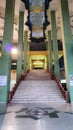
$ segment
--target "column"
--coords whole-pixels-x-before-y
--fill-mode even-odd
[[[18,52],[17,65],[17,82],[19,80],[22,74],[22,64],[23,60],[22,62],[23,58],[23,53],[22,55],[23,51],[23,38],[24,24],[24,12],[21,12],[20,10],[19,15],[19,27],[18,40]]]
[[[10,88],[10,83],[11,69],[11,51],[12,47],[13,33],[14,16],[14,10],[15,4],[15,0],[6,0],[6,4],[5,15],[4,32],[2,46],[2,56],[0,60],[0,102],[4,102],[6,103],[8,99],[8,95]]]
[[[49,49],[48,42],[46,42],[46,52],[48,52],[47,56],[46,54],[47,64],[46,62],[47,66],[47,72],[49,69]]]
[[[51,31],[48,31],[48,44],[49,54],[49,58],[48,56],[49,60],[49,69],[51,73],[53,73],[52,66],[52,50],[51,37]]]
[[[29,56],[30,46],[30,42],[28,42],[27,45],[27,72],[30,68],[29,60]]]
[[[56,22],[55,11],[51,11],[51,22],[52,32],[53,42],[53,46],[54,60],[54,64],[55,68],[54,66],[54,72],[58,79],[60,79],[60,73],[59,66],[58,53],[58,49],[57,36],[57,31],[55,30],[57,30],[56,26]]]
[[[27,42],[28,31],[25,31],[24,34],[24,73],[26,73],[27,69],[27,45],[28,47]]]
[[[73,101],[73,42],[71,30],[70,21],[69,13],[68,0],[59,0],[60,12],[61,20],[61,24],[62,38],[63,45],[64,55],[65,68],[66,76],[67,88],[70,93],[70,98],[72,103]]]

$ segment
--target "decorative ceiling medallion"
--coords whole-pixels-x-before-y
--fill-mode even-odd
[[[32,31],[38,31],[43,30],[43,27],[36,26],[32,26]]]
[[[30,12],[44,12],[44,6],[30,6]]]

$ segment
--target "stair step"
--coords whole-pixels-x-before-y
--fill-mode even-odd
[[[61,92],[58,87],[55,81],[53,80],[51,80],[47,77],[50,77],[48,73],[45,72],[47,71],[43,71],[39,70],[41,71],[35,70],[37,71],[31,71],[27,76],[25,80],[20,83],[18,88],[14,95],[12,101],[10,102],[17,103],[44,103],[55,102],[59,102],[64,103],[66,102],[63,97]]]
[[[19,101],[15,100],[17,101],[11,101],[11,103],[45,103],[43,104],[48,103],[54,102],[57,103],[65,103],[67,102],[63,100],[63,101],[54,100],[46,101]]]

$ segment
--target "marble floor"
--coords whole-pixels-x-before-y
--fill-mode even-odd
[[[34,103],[36,102],[32,103],[29,102],[25,103],[14,103],[12,102],[8,104],[0,104],[0,130],[72,130],[73,128],[73,104],[69,104],[65,102],[52,102]],[[44,81],[43,80],[45,79],[47,83],[47,80],[50,80],[49,74],[44,72],[44,74],[43,75],[43,71],[37,71],[36,74],[33,70],[30,74],[30,75],[28,74],[25,80],[25,82],[28,81],[29,83],[33,81],[34,80],[36,80],[35,83],[38,81],[39,84],[40,80]],[[45,85],[46,87],[46,84]]]
[[[72,130],[73,128],[73,104],[69,104],[65,103],[64,104],[58,103],[42,104],[13,104],[11,103],[7,105],[5,104],[0,104],[0,130]]]

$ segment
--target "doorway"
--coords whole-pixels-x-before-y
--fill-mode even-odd
[[[44,69],[45,63],[45,61],[43,60],[32,60],[32,69]]]

